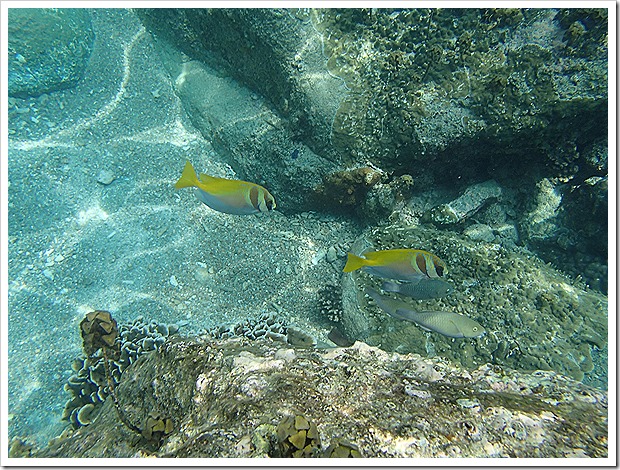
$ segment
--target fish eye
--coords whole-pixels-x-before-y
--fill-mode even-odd
[[[478,330],[478,326],[477,328],[476,326],[472,328],[472,331],[477,332]]]
[[[444,275],[444,267],[436,264],[435,266],[435,270],[438,276],[441,277]]]

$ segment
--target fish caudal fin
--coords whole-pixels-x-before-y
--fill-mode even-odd
[[[349,252],[348,255],[347,262],[342,272],[351,272],[361,268],[367,264],[367,260],[363,258],[357,256]]]
[[[176,181],[175,188],[178,189],[188,187],[194,187],[198,185],[199,181],[193,166],[189,161],[187,161],[181,176],[177,182]]]

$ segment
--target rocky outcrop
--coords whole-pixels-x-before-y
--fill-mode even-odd
[[[439,359],[426,359],[416,354],[400,355],[357,343],[351,347],[320,350],[281,349],[271,340],[252,341],[240,338],[221,341],[173,340],[162,345],[158,351],[144,355],[124,372],[116,394],[128,422],[139,423],[140,435],[131,431],[120,422],[110,399],[92,423],[52,441],[45,450],[32,450],[17,439],[12,444],[13,453],[41,457],[231,457],[335,456],[364,457],[605,457],[607,453],[607,398],[605,392],[593,389],[552,372],[519,373],[497,366],[483,365],[470,372]]]
[[[607,256],[595,232],[606,214],[606,184],[593,184],[607,176],[607,9],[502,9],[141,9],[136,11],[147,28],[158,37],[163,58],[171,47],[184,52],[171,74],[192,121],[241,176],[266,185],[279,200],[278,209],[287,212],[311,210],[353,213],[366,223],[379,222],[406,205],[411,194],[440,188],[466,194],[472,185],[491,180],[523,194],[515,216],[524,242],[540,250],[546,260],[565,259],[568,268],[573,246],[581,252],[576,273],[588,271],[592,284],[605,291],[606,275],[595,269]],[[371,186],[363,177],[347,185],[345,195],[334,182],[371,168],[382,178]],[[557,192],[560,217],[553,220],[543,213]],[[452,222],[441,215],[442,206],[433,218],[439,223]],[[581,210],[591,200],[597,207],[589,214]],[[563,206],[560,192],[572,195],[570,203]],[[573,226],[551,226],[556,222]]]
[[[75,86],[84,75],[93,46],[94,37],[89,10],[83,9],[44,9],[10,8],[9,12],[8,45],[8,88],[10,96],[25,98],[38,96],[42,94]]]

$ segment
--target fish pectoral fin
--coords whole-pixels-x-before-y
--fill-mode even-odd
[[[453,320],[450,320],[450,322],[454,327],[456,331],[458,331],[461,336],[459,337],[465,337],[465,334],[463,330],[459,327],[458,323]]]

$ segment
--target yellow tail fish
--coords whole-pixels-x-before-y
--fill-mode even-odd
[[[422,278],[441,278],[446,272],[446,264],[435,255],[426,251],[413,249],[395,249],[363,253],[363,258],[348,252],[348,259],[343,271],[350,272],[360,269],[378,277],[410,282],[418,281]]]
[[[274,210],[276,206],[275,200],[268,190],[258,184],[237,180],[231,180],[202,174],[198,176],[191,163],[187,161],[181,177],[175,184],[176,189],[191,187],[197,188],[196,193],[197,198],[212,209],[229,214],[242,215],[252,214]]]

